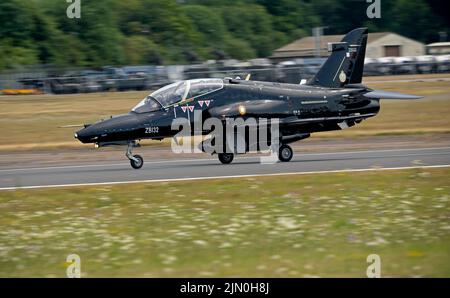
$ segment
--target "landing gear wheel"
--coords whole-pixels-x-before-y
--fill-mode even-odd
[[[233,153],[219,153],[218,156],[219,161],[223,164],[229,164],[233,161],[234,155]]]
[[[287,145],[282,145],[279,149],[278,157],[281,162],[288,162],[292,159],[293,155],[293,151],[291,147]]]
[[[136,169],[140,169],[143,165],[144,162],[142,157],[139,155],[135,155],[134,154],[133,159],[130,159],[130,163],[132,167],[132,168]]]
[[[135,141],[130,141],[128,144],[127,150],[125,155],[130,161],[130,165],[135,169],[140,169],[143,165],[144,162],[142,157],[139,155],[134,155],[133,156],[132,151],[134,147],[139,147],[139,143],[138,145]]]

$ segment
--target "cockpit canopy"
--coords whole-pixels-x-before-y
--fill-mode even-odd
[[[195,79],[193,80],[187,80],[173,83],[157,90],[153,92],[136,105],[132,110],[137,113],[143,113],[155,111],[163,108],[167,108],[184,100],[197,97],[223,88],[223,79]]]

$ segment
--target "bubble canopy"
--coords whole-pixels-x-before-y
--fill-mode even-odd
[[[189,80],[181,81],[170,84],[155,91],[139,102],[132,110],[133,112],[140,113],[146,113],[169,107],[182,101],[189,98],[193,98],[213,92],[223,88],[223,79],[196,79],[194,80]]]

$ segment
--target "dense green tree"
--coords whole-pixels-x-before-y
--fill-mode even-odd
[[[250,45],[249,43],[244,40],[232,37],[228,37],[225,41],[223,45],[224,49],[226,53],[233,53],[232,57],[238,59],[247,59],[252,58],[256,56],[256,54],[254,50]]]
[[[182,11],[191,21],[195,30],[201,34],[202,42],[206,44],[220,44],[224,38],[227,33],[223,18],[222,19],[220,15],[216,9],[212,9],[208,7],[200,5],[186,5],[182,7]]]
[[[273,50],[293,40],[311,34],[312,27],[325,26],[325,34],[341,34],[359,26],[368,26],[371,31],[392,31],[425,42],[439,41],[439,31],[450,33],[444,5],[436,0],[381,0],[381,19],[368,19],[365,13],[369,4],[365,1],[341,0],[176,0],[82,0],[81,5],[81,19],[70,19],[65,15],[69,3],[63,0],[0,0],[0,69],[21,67],[21,65],[48,64],[59,66],[85,66],[92,67],[108,65],[190,63],[203,60],[228,57],[242,59],[269,56]]]
[[[314,12],[319,16],[322,21],[322,25],[327,27],[325,32],[329,34],[341,34],[350,30],[356,27],[367,26],[371,32],[378,31],[392,31],[427,43],[438,40],[438,31],[449,31],[449,28],[445,26],[442,18],[434,14],[430,8],[428,1],[424,0],[381,0],[381,19],[368,19],[366,12],[370,4],[365,1],[343,0],[339,1],[329,0],[317,0],[311,2]]]
[[[148,38],[144,36],[136,35],[124,38],[123,42],[124,60],[124,64],[134,65],[157,64],[161,64],[164,62],[161,53],[161,49],[152,41]]]
[[[0,3],[0,35],[1,39],[8,39],[13,42],[14,45],[19,45],[26,42],[30,37],[30,33],[33,31],[34,27],[32,16],[32,11],[28,6],[27,8],[27,3],[19,0],[2,0]]]
[[[190,18],[185,15],[180,5],[174,0],[141,0],[139,1],[124,1],[119,4],[119,11],[121,11],[119,18],[119,26],[124,34],[135,34],[146,35],[157,44],[162,45],[166,50],[162,53],[165,63],[184,62],[189,53],[194,53],[200,50],[201,37],[199,32],[195,28]]]
[[[408,0],[397,0],[393,6],[391,16],[396,20],[391,22],[388,27],[395,32],[400,32],[406,36],[416,39],[428,42],[436,39],[442,23],[439,17],[434,16],[431,12],[430,7],[426,1],[422,0],[416,0],[412,1]]]
[[[218,10],[201,5],[184,5],[182,8],[183,13],[192,21],[193,27],[199,34],[197,52],[202,59],[214,58],[215,54],[222,50],[224,42],[228,37],[229,34],[222,18]]]
[[[281,32],[285,32],[289,36],[296,35],[300,32],[310,32],[313,27],[320,25],[320,18],[314,12],[312,4],[306,1],[292,0],[280,0],[278,1],[262,0],[257,1],[264,5],[273,16],[275,29]]]
[[[123,58],[122,48],[120,46],[122,35],[118,28],[117,19],[117,0],[82,1],[81,19],[71,19],[67,17],[66,12],[68,4],[64,1],[58,1],[50,0],[45,7],[47,14],[51,15],[55,19],[58,28],[65,37],[61,40],[76,39],[72,43],[78,44],[78,41],[85,45],[84,50],[85,64],[94,66],[98,66],[108,64],[118,64],[122,62]],[[61,46],[58,44],[54,46]]]
[[[229,33],[231,35],[235,38],[248,42],[255,52],[257,56],[262,57],[270,55],[272,49],[277,45],[273,43],[272,37],[275,33],[271,19],[271,17],[263,6],[257,5],[237,5],[233,7],[224,7],[221,9],[222,17],[225,23]],[[228,53],[233,55],[234,50]]]
[[[33,48],[29,47],[29,48],[24,47],[14,46],[12,42],[7,40],[3,40],[0,44],[0,69],[11,69],[26,65],[35,65],[40,63],[38,56],[36,52]]]

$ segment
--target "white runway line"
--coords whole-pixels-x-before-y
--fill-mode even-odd
[[[393,167],[385,168],[373,168],[353,169],[337,170],[321,171],[276,173],[260,174],[235,175],[223,176],[209,176],[203,177],[183,178],[163,179],[124,181],[109,182],[87,183],[71,184],[49,185],[30,186],[14,187],[8,187],[0,188],[0,191],[14,190],[35,189],[56,188],[69,187],[92,186],[114,185],[125,184],[148,183],[175,182],[186,181],[205,180],[222,179],[241,178],[262,177],[296,175],[310,175],[315,174],[338,173],[346,173],[370,171],[372,172],[377,171],[388,171],[397,170],[418,169],[441,168],[450,167],[450,163],[446,165],[418,166]]]
[[[430,147],[428,148],[411,148],[401,149],[403,148],[395,149],[369,150],[351,151],[332,152],[318,153],[298,153],[298,156],[306,156],[304,157],[313,156],[340,155],[351,154],[356,154],[373,153],[414,151],[435,150],[443,150],[450,149],[450,147]],[[97,164],[75,165],[58,166],[44,167],[32,167],[4,169],[0,169],[0,172],[32,171],[39,171],[63,169],[79,168],[104,167],[127,166],[130,164],[128,163],[114,163],[112,164]],[[173,163],[196,162],[216,161],[216,158],[203,158],[201,159],[194,158],[190,159],[176,159],[152,161],[145,162],[145,164],[156,164]],[[239,160],[247,160],[256,159],[260,157],[257,156],[243,158],[239,156]],[[411,154],[407,155],[400,155],[403,156],[409,156],[422,155],[420,154]],[[432,153],[430,153],[426,155],[436,155]]]
[[[104,163],[106,164],[97,164],[75,165],[60,166],[44,167],[38,167],[20,168],[4,169],[0,169],[0,172],[17,171],[23,171],[46,170],[65,169],[76,168],[80,168],[103,167],[125,166],[129,166],[129,163],[120,163],[108,164]],[[183,160],[169,160],[151,161],[145,162],[145,164],[149,164],[170,163],[184,162],[201,161],[215,161],[215,159],[185,159]]]

